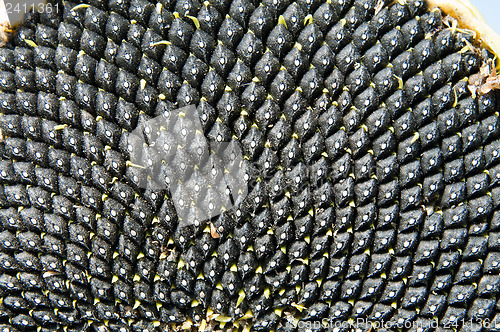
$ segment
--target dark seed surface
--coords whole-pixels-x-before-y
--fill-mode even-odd
[[[0,282],[0,329],[8,331],[105,331],[164,331],[170,328],[251,329],[257,331],[301,331],[297,322],[360,319],[427,326],[434,319],[465,331],[480,331],[479,321],[498,320],[500,285],[500,132],[498,92],[472,98],[466,81],[489,55],[463,48],[473,37],[448,27],[438,10],[429,11],[424,0],[388,1],[377,13],[375,0],[289,1],[214,1],[95,0],[86,2],[59,2],[59,12],[31,13],[9,43],[0,50]],[[237,140],[247,163],[257,170],[248,174],[249,195],[223,214],[187,227],[179,222],[170,191],[141,186],[140,172],[128,162],[127,137],[142,122],[187,105],[195,105],[206,137],[212,140]]]

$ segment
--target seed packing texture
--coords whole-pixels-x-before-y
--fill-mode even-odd
[[[493,55],[479,48],[470,32],[452,27],[441,11],[428,8],[424,0],[411,0],[382,3],[375,0],[268,0],[162,1],[132,0],[89,0],[85,3],[65,2],[52,12],[30,13],[6,45],[0,49],[0,271],[0,329],[12,331],[114,331],[163,331],[176,328],[214,330],[297,331],[298,321],[343,321],[360,319],[427,326],[431,320],[466,331],[481,331],[480,321],[500,319],[500,124],[496,91],[472,97],[467,81]],[[127,148],[130,133],[157,116],[167,116],[194,104],[206,141],[237,141],[248,168],[248,195],[234,202],[233,207],[206,221],[192,213],[193,223],[180,223],[170,191],[153,186],[131,161]]]

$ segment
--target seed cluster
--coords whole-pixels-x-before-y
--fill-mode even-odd
[[[200,1],[196,0],[88,0],[83,4],[64,2],[61,12],[30,14],[10,43],[0,50],[0,126],[3,138],[0,148],[0,328],[10,331],[92,331],[157,331],[169,327],[245,329],[260,331],[296,331],[297,321],[366,319],[426,324],[434,317],[448,325],[471,319],[498,319],[500,283],[500,125],[495,92],[473,99],[467,88],[467,77],[476,72],[487,53],[479,54],[469,47],[474,37],[462,31],[445,26],[440,10],[428,10],[423,0],[389,1],[376,12],[378,0],[231,0]],[[149,119],[192,104],[196,105],[206,138],[217,141],[238,140],[249,166],[258,166],[259,173],[248,174],[251,192],[234,207],[203,223],[179,224],[170,191],[141,187],[143,173],[128,160],[128,134]],[[462,331],[481,331],[481,325],[469,322]]]

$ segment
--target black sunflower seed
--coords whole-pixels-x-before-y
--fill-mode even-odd
[[[209,309],[227,324],[244,321],[255,330],[293,331],[291,320],[362,319],[423,323],[429,316],[450,323],[466,318],[493,319],[498,291],[498,254],[500,155],[497,92],[472,97],[468,80],[493,55],[466,49],[475,39],[461,29],[448,29],[441,10],[429,10],[424,0],[380,4],[373,0],[298,1],[217,1],[211,4],[190,0],[152,2],[112,0],[105,2],[92,0],[86,5],[64,4],[59,12],[31,13],[0,52],[0,108],[3,112],[0,151],[0,253],[2,304],[0,318],[7,329],[53,331],[64,327],[69,331],[86,330],[86,318],[97,329],[150,331],[187,324],[198,329]],[[195,104],[208,148],[193,159],[201,163],[215,149],[213,142],[237,141],[245,161],[237,166],[221,165],[220,176],[238,169],[252,169],[240,179],[251,184],[234,196],[235,176],[226,180],[230,195],[221,215],[209,216],[185,204],[178,206],[166,167],[185,155],[193,146],[167,146],[158,158],[147,153],[144,158],[158,165],[150,172],[137,167],[128,148],[130,133],[161,115],[171,121],[176,108]],[[207,202],[215,197],[219,189],[211,185],[198,191]],[[186,202],[195,185],[182,183],[182,197]],[[154,145],[156,133],[144,131],[147,144]],[[158,128],[177,136],[179,130],[168,125]],[[478,324],[466,324],[462,330],[480,330]],[[174,170],[187,183],[188,172]],[[201,144],[204,138],[197,134],[193,147]]]

